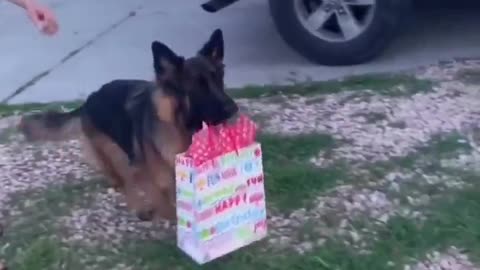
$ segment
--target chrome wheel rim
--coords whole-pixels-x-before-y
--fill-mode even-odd
[[[363,33],[369,26],[372,23],[377,4],[377,0],[293,0],[295,11],[303,26],[312,34],[323,40],[331,42],[345,42],[354,39]]]

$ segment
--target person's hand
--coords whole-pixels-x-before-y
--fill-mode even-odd
[[[28,15],[34,24],[39,30],[48,35],[53,35],[57,33],[59,27],[56,19],[54,14],[49,8],[38,3],[34,0],[25,0],[25,9]]]

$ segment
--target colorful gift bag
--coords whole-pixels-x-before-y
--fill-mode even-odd
[[[194,135],[192,145],[186,153],[178,155],[176,159],[177,217],[177,238],[178,246],[198,263],[203,264],[265,237],[267,232],[264,181],[261,145],[255,141],[255,124],[243,115],[233,126],[206,127]]]

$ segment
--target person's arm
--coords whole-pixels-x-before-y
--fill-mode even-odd
[[[6,0],[16,5],[25,9],[26,9],[26,1],[24,0]]]
[[[36,27],[44,33],[50,35],[55,34],[58,30],[58,25],[55,16],[51,10],[47,7],[40,4],[35,1],[37,0],[6,0],[26,10],[27,14],[30,18]]]

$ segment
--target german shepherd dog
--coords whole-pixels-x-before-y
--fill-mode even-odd
[[[115,80],[102,86],[99,90],[91,94],[79,108],[67,113],[52,111],[24,116],[19,124],[19,129],[29,141],[67,140],[77,138],[81,139],[89,161],[107,177],[115,189],[125,194],[129,208],[142,220],[151,220],[155,218],[175,220],[175,158],[176,154],[186,151],[190,144],[193,133],[202,128],[202,123],[216,125],[227,121],[237,116],[238,106],[224,91],[224,44],[222,31],[217,28],[195,56],[187,59],[176,54],[162,42],[153,41],[151,45],[155,75],[155,82],[139,80]]]

